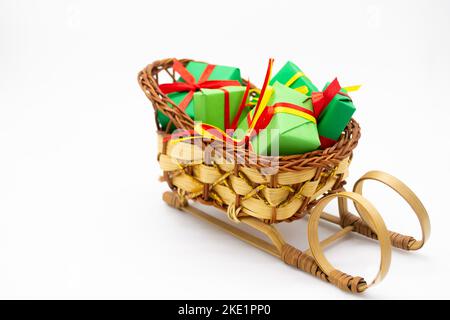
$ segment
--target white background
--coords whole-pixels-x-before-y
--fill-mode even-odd
[[[448,298],[450,254],[448,195],[449,168],[450,2],[444,1],[121,1],[14,1],[0,0],[0,298],[199,298],[302,299]],[[160,198],[167,187],[158,182],[155,129],[151,105],[138,86],[136,76],[139,70],[154,60],[167,57],[187,57],[219,64],[241,66],[242,74],[260,86],[268,58],[275,57],[275,72],[288,59],[295,61],[320,86],[337,75],[343,85],[363,83],[363,88],[352,96],[358,109],[355,115],[364,130],[350,170],[349,186],[367,170],[380,169],[392,173],[407,183],[419,196],[429,211],[432,224],[432,238],[421,251],[410,253],[394,250],[390,272],[384,282],[359,296],[347,294],[330,285],[299,271],[195,218],[167,207]],[[376,271],[378,256],[377,244],[356,235],[325,251],[331,261],[349,273],[369,278]],[[380,211],[391,229],[419,236],[419,228],[413,215],[397,196],[374,183],[366,195]],[[307,247],[305,221],[280,226],[287,240],[303,248]]]

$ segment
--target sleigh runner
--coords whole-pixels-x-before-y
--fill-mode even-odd
[[[211,147],[215,139],[180,139],[169,133],[171,126],[193,132],[195,122],[165,94],[160,90],[159,73],[164,71],[176,82],[172,58],[153,62],[138,74],[139,84],[157,112],[164,114],[169,122],[164,131],[157,120],[158,130],[158,161],[163,173],[162,180],[166,182],[171,190],[163,194],[163,200],[171,206],[207,221],[295,267],[307,272],[344,290],[354,292],[362,292],[372,285],[382,280],[388,271],[391,259],[391,246],[406,250],[418,250],[423,246],[430,234],[430,222],[425,208],[415,194],[403,183],[389,174],[379,171],[368,172],[355,183],[351,192],[343,189],[354,150],[360,137],[360,126],[353,118],[335,144],[329,147],[302,154],[275,157],[255,156],[251,149],[237,146],[231,149]],[[368,282],[361,277],[348,275],[332,266],[323,253],[323,249],[351,232],[355,232],[378,241],[381,253],[379,272],[373,281]],[[375,180],[393,189],[408,203],[418,219],[422,230],[422,236],[420,240],[388,230],[381,216],[373,205],[363,197],[363,185],[366,180]],[[308,246],[303,252],[286,242],[276,227],[277,223],[293,221],[308,217]],[[217,219],[190,205],[190,201],[213,206],[224,212],[229,217],[230,223]],[[318,235],[318,224],[323,220],[341,226],[341,230],[320,242]],[[234,225],[240,223],[248,225],[266,236],[268,242],[243,231]],[[334,200],[338,200],[339,216],[324,212],[326,205]],[[347,204],[348,200],[354,202],[357,215],[349,212]],[[181,60],[181,64],[187,64],[190,60]]]

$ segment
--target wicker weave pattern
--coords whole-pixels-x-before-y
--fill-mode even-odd
[[[242,216],[252,216],[270,223],[291,219],[301,218],[309,203],[330,191],[339,190],[348,173],[349,158],[343,159],[337,166],[332,169],[325,170],[317,168],[311,168],[294,172],[290,171],[271,175],[263,175],[254,167],[250,167],[228,163],[219,155],[213,155],[212,164],[205,164],[205,154],[202,149],[194,144],[182,142],[176,143],[163,143],[162,135],[159,135],[159,163],[161,168],[165,173],[165,179],[171,187],[176,189],[188,199],[196,199],[220,207],[228,212],[229,217],[236,221]]]

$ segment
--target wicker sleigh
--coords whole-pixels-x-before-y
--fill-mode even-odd
[[[361,292],[383,279],[389,268],[391,257],[391,246],[406,250],[416,250],[422,247],[430,233],[430,222],[425,208],[415,194],[403,183],[389,174],[378,171],[368,172],[355,183],[352,192],[345,191],[344,187],[352,154],[360,137],[360,127],[356,121],[352,120],[336,144],[329,148],[304,154],[278,157],[256,157],[251,151],[236,147],[232,150],[210,148],[211,141],[203,141],[199,144],[188,141],[172,143],[169,134],[161,130],[157,120],[158,134],[158,161],[163,172],[161,180],[166,181],[172,191],[163,193],[163,199],[171,206],[213,223],[239,238],[281,259],[286,263],[331,283],[346,291]],[[380,270],[374,280],[369,283],[362,278],[349,275],[333,267],[322,253],[324,248],[350,232],[359,233],[369,238],[378,240],[381,252]],[[382,218],[373,205],[362,196],[362,187],[365,180],[376,180],[390,187],[404,198],[416,214],[422,229],[422,240],[417,240],[412,237],[387,230]],[[166,72],[174,82],[175,75],[172,69],[173,59],[154,61],[138,74],[138,82],[155,109],[164,113],[177,128],[191,130],[195,127],[193,120],[179,108],[169,106],[175,104],[159,90],[159,72]],[[308,230],[309,249],[302,251],[288,244],[275,227],[275,223],[295,221],[309,215]],[[190,205],[188,200],[214,206],[226,213],[233,223],[226,223]],[[318,226],[320,218],[343,227],[337,233],[322,241],[318,239]],[[234,223],[244,223],[254,228],[268,237],[270,242],[260,239],[237,228]],[[326,205],[334,198],[338,200],[339,216],[323,212]],[[348,211],[347,200],[354,201],[359,217]],[[189,63],[189,59],[181,59],[182,64]]]

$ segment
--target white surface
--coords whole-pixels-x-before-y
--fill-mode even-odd
[[[257,298],[278,299],[339,298],[448,298],[450,251],[448,199],[449,163],[449,58],[450,3],[444,0],[431,2],[417,1],[198,1],[198,6],[184,1],[124,1],[119,4],[108,1],[1,1],[0,6],[0,298]],[[171,209],[162,202],[160,194],[168,188],[159,182],[152,108],[136,82],[136,73],[150,61],[171,56],[188,57],[220,64],[241,66],[243,75],[260,85],[268,57],[275,57],[275,71],[289,58],[297,62],[319,86],[337,75],[344,85],[363,83],[363,89],[353,95],[363,135],[351,166],[349,185],[371,168],[385,170],[405,181],[420,197],[431,215],[432,235],[430,242],[420,252],[406,253],[394,249],[391,270],[384,282],[360,296],[345,294],[332,286],[294,269],[199,220]],[[369,276],[376,270],[378,250],[375,244],[356,236],[326,251],[331,260],[348,272]],[[419,229],[411,212],[393,194],[374,184],[367,196],[378,207],[390,228],[419,235]],[[305,222],[280,226],[289,241],[305,248]]]

